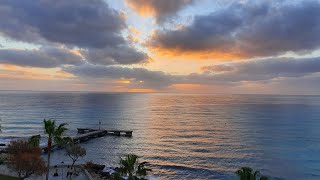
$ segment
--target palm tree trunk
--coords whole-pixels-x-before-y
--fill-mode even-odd
[[[73,162],[71,166],[72,169],[76,161],[74,159]]]
[[[51,153],[52,141],[50,137],[48,139],[48,144],[47,148],[48,152],[46,153],[48,153],[47,166],[46,180],[50,179],[49,178],[50,161]]]

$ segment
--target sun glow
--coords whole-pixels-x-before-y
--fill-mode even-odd
[[[4,65],[0,65],[0,75],[3,79],[5,77],[15,79],[19,79],[48,80],[63,80],[71,78],[75,76],[63,71],[59,68],[53,68],[49,69],[37,68],[23,67],[14,65],[10,65],[6,64]]]
[[[135,10],[139,15],[144,17],[149,16],[154,16],[156,13],[153,7],[148,5],[149,4],[139,4],[139,5],[130,1],[131,0],[126,0],[126,5],[127,5],[131,8]]]
[[[157,90],[153,89],[145,89],[135,88],[133,89],[129,89],[128,92],[147,92],[145,93],[159,92]]]

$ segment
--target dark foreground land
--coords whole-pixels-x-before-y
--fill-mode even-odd
[[[19,178],[8,176],[0,175],[0,179],[3,180],[18,180]]]

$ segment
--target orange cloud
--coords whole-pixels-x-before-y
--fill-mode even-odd
[[[73,49],[68,51],[71,52],[71,53],[80,57],[84,57],[83,56],[80,51],[79,49]]]
[[[171,49],[160,47],[150,47],[149,45],[149,49],[153,54],[153,58],[156,59],[162,58],[183,57],[183,59],[188,60],[202,60],[200,59],[206,60],[211,59],[209,60],[216,61],[224,61],[239,60],[244,59],[248,57],[240,52],[227,52],[212,50],[194,51],[190,51],[178,49]]]
[[[158,90],[152,89],[145,89],[133,88],[135,89],[130,89],[126,92],[146,92],[150,93],[154,92],[158,92]]]
[[[140,15],[144,17],[147,16],[153,16],[158,23],[160,22],[164,22],[167,18],[176,15],[177,12],[189,5],[194,1],[192,0],[125,0],[126,5],[135,11]]]
[[[118,80],[114,82],[117,84],[129,84],[132,82],[129,80]]]
[[[45,69],[41,68],[30,68],[13,65],[0,65],[0,77],[2,78],[21,79],[43,80],[63,80],[73,78],[74,76],[68,73],[62,71],[58,68]]]
[[[128,6],[134,10],[140,15],[144,17],[148,16],[152,16],[156,15],[156,12],[154,7],[147,3],[137,3],[133,1],[127,0],[125,1]]]
[[[136,28],[132,26],[129,26],[129,30],[131,34],[137,35],[141,35],[143,33],[141,31]]]
[[[129,34],[127,38],[130,42],[135,43],[141,43],[142,41],[141,37],[142,33],[141,31],[132,26],[129,26]]]
[[[180,90],[186,91],[190,90],[199,89],[203,86],[199,84],[176,84],[171,86],[168,88],[177,90],[182,91]]]
[[[181,57],[186,60],[209,60],[207,59],[214,61],[229,61],[245,59],[251,56],[249,55],[244,53],[234,48],[224,47],[219,47],[212,49],[199,49],[195,50],[189,49],[183,49],[179,47],[167,47],[162,44],[158,42],[159,38],[157,32],[155,31],[149,38],[149,40],[143,44],[151,51],[153,55],[153,58],[157,59],[162,58],[174,58],[181,59]]]

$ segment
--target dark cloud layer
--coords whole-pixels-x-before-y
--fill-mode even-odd
[[[69,51],[65,49],[59,48],[44,47],[37,50],[24,50],[4,49],[0,49],[0,64],[11,64],[21,66],[38,67],[45,68],[49,68],[58,67],[62,65],[78,65],[82,63],[83,63],[83,61],[81,57],[72,53]]]
[[[170,50],[171,49],[181,52],[211,52],[230,54],[236,55],[242,58],[246,58],[268,56],[273,56],[290,51],[297,52],[306,52],[320,48],[320,2],[307,0],[294,3],[286,3],[266,1],[250,1],[247,3],[235,3],[226,8],[208,15],[196,16],[192,24],[179,30],[170,30],[157,32],[156,36],[149,43],[152,47]]]
[[[47,45],[51,43],[57,43],[73,47],[77,47],[93,52],[88,54],[95,54],[98,50],[103,51],[106,49],[112,49],[112,51],[102,53],[98,53],[99,59],[94,59],[93,55],[87,56],[87,60],[95,63],[108,64],[110,60],[115,64],[125,64],[145,62],[147,58],[146,54],[138,51],[127,42],[120,33],[127,28],[123,15],[117,11],[111,8],[103,0],[22,0],[3,0],[0,4],[0,34],[16,40]],[[132,58],[127,58],[131,56]]]
[[[128,46],[121,46],[119,47],[108,47],[101,49],[92,49],[85,51],[83,51],[84,56],[88,59],[89,59],[91,63],[96,64],[106,65],[121,64],[133,64],[147,62],[149,58],[148,55],[142,52],[139,52],[132,48]]]
[[[65,71],[80,77],[91,78],[113,78],[117,79],[122,78],[130,79],[132,78],[138,81],[144,81],[146,87],[150,88],[159,88],[169,86],[175,84],[226,84],[237,83],[245,81],[265,82],[268,81],[281,78],[296,78],[311,75],[320,72],[320,57],[314,58],[302,58],[298,59],[290,58],[276,58],[257,60],[246,61],[244,62],[230,63],[227,65],[216,65],[203,67],[204,73],[194,73],[187,75],[172,75],[159,71],[151,71],[141,68],[126,68],[115,66],[97,66],[86,64],[76,67],[69,67],[65,68]]]
[[[271,80],[276,78],[297,77],[301,77],[315,73],[320,72],[320,56],[315,58],[301,58],[297,59],[291,58],[272,58],[260,60],[254,60],[243,62],[231,63],[222,65],[207,66],[203,68],[204,72],[202,75],[212,77],[216,81],[230,82],[249,81],[258,81]]]
[[[123,78],[128,79],[133,79],[136,81],[143,81],[143,86],[146,87],[159,88],[164,87],[170,85],[174,83],[173,80],[172,75],[170,75],[161,71],[150,71],[146,69],[142,68],[128,68],[116,66],[102,66],[87,64],[83,64],[85,65],[69,67],[64,68],[64,71],[68,72],[77,76],[85,78],[104,78],[119,79]]]
[[[0,15],[0,26],[1,32],[10,37],[19,40],[31,42],[33,43],[43,39],[54,42],[83,47],[104,47],[113,44],[122,44],[124,41],[118,32],[126,27],[124,20],[118,12],[112,9],[105,3],[99,0],[67,0],[41,0],[3,0],[1,2]]]
[[[145,14],[152,13],[154,14],[157,21],[158,22],[163,22],[169,17],[176,15],[177,12],[186,6],[192,3],[195,0],[170,0],[166,1],[160,0],[127,0],[126,2],[134,9],[139,13],[141,14]],[[147,12],[150,11],[152,12]]]

